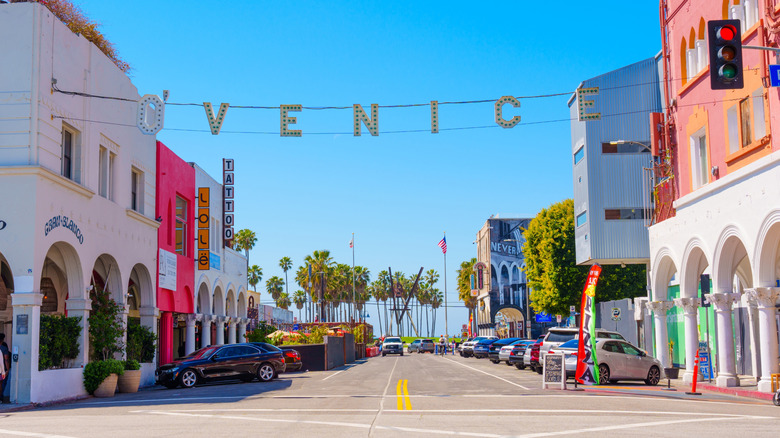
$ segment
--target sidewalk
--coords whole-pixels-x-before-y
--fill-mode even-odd
[[[0,406],[0,413],[14,412],[32,409],[35,407],[33,404],[22,404],[6,403],[2,403]]]
[[[773,393],[758,392],[756,379],[752,376],[739,376],[740,380],[740,386],[732,387],[720,387],[716,386],[714,378],[710,383],[706,380],[697,382],[697,392],[713,392],[737,396],[771,401],[773,397]],[[681,391],[691,391],[691,384],[684,384],[682,379],[673,379],[671,385]],[[665,381],[660,382],[665,384]]]

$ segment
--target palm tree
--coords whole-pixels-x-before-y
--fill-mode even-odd
[[[471,276],[474,271],[474,266],[476,263],[476,258],[471,258],[470,260],[464,261],[461,264],[457,272],[458,293],[458,297],[469,310],[469,320],[472,320],[474,309],[477,303],[476,298],[471,296]]]
[[[443,302],[443,295],[437,288],[432,288],[431,291],[432,296],[431,301],[431,306],[433,310],[433,314],[432,329],[435,337],[436,312],[436,310],[440,307]]]
[[[367,267],[359,266],[355,266],[353,271],[355,284],[355,304],[357,311],[362,311],[364,303],[370,298],[370,294],[367,290],[370,280],[370,272]]]
[[[268,292],[272,297],[276,302],[283,292],[282,288],[284,284],[284,280],[277,276],[271,276],[266,282],[266,288]]]
[[[262,268],[257,265],[252,265],[248,271],[248,283],[253,287],[253,291],[257,292],[256,291],[256,285],[262,280],[263,272]]]
[[[247,266],[249,262],[249,252],[255,245],[257,241],[257,238],[254,232],[248,229],[243,229],[235,233],[234,239],[234,250],[239,251],[244,250],[247,260]]]
[[[301,312],[305,304],[307,299],[306,294],[303,290],[296,290],[293,296],[293,301],[299,311],[299,322],[300,320],[302,323]]]
[[[436,286],[434,285],[438,282],[440,275],[434,269],[430,269],[425,272],[423,276],[428,287],[426,292],[427,304],[432,304],[431,299],[432,301],[432,294],[431,290]],[[428,325],[426,321],[426,326]]]
[[[312,288],[309,292],[312,297],[312,302],[320,302],[320,307],[324,304],[320,300],[319,291],[323,292],[322,300],[326,302],[328,291],[326,289],[327,284],[327,279],[331,272],[335,263],[330,255],[330,251],[326,250],[315,250],[312,255],[306,256],[304,260],[306,264],[311,266],[312,278],[310,280],[312,284]],[[308,270],[303,270],[305,271],[308,278]]]
[[[288,294],[290,292],[289,291],[287,287],[288,279],[287,275],[287,271],[291,269],[293,265],[292,260],[288,257],[284,256],[281,260],[280,258],[279,265],[280,267],[283,271],[285,275],[285,290]]]
[[[287,310],[291,304],[291,301],[288,294],[284,292],[282,292],[276,300],[275,299],[277,307]]]

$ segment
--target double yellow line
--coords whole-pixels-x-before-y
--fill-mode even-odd
[[[398,381],[396,389],[397,391],[397,410],[412,410],[412,407],[408,392],[408,380],[402,379]]]

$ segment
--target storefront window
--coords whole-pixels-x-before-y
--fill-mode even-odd
[[[186,219],[187,215],[187,202],[183,199],[177,196],[176,201],[176,234],[175,253],[182,255],[186,255],[187,229],[187,223]]]

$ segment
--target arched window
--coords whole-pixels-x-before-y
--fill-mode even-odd
[[[689,78],[687,66],[687,47],[685,38],[683,38],[681,42],[680,53],[680,76],[683,87],[687,83]]]
[[[723,0],[723,19],[735,19],[740,20],[743,33],[754,26],[759,21],[759,8],[758,4],[760,0]]]

